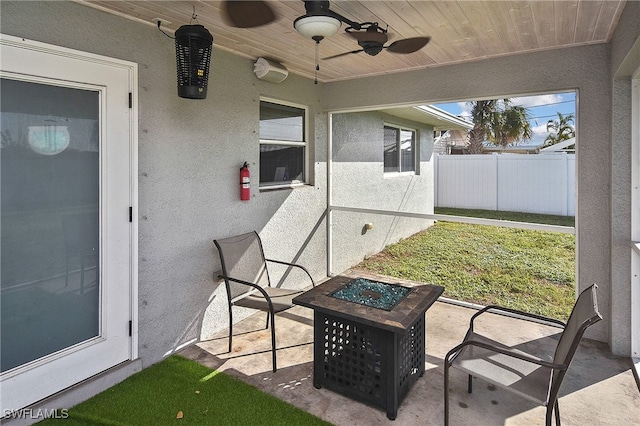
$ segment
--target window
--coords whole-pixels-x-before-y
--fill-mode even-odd
[[[306,108],[264,101],[260,101],[260,124],[259,128],[260,146],[260,187],[278,186],[305,183],[306,144]]]
[[[416,156],[416,143],[415,130],[404,129],[385,125],[384,128],[384,172],[415,172]]]

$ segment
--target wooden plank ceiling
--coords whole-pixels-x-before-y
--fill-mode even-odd
[[[388,25],[389,37],[388,45],[395,40],[420,36],[431,36],[431,42],[420,51],[410,54],[394,54],[385,50],[374,57],[361,52],[329,60],[321,60],[318,81],[329,82],[457,63],[520,53],[607,42],[610,40],[624,6],[625,0],[577,0],[545,1],[535,0],[489,1],[450,0],[425,1],[332,0],[330,9],[356,22],[378,22],[383,28]],[[171,33],[184,24],[189,24],[195,7],[197,22],[205,26],[214,36],[214,46],[254,60],[261,56],[282,63],[292,73],[313,78],[315,71],[315,42],[300,35],[293,28],[294,19],[305,14],[304,3],[299,0],[269,1],[278,16],[277,21],[258,28],[240,29],[227,26],[221,17],[221,1],[110,1],[76,0],[80,3],[153,25],[156,18],[161,18],[163,30]],[[319,54],[321,58],[358,49],[357,42],[342,31],[322,41],[319,46]]]

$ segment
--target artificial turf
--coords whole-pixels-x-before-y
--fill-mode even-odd
[[[258,425],[330,425],[325,421],[259,390],[237,379],[180,356],[171,356],[163,361],[143,370],[111,388],[68,410],[68,419],[49,419],[39,423],[46,425],[62,421],[65,426],[82,425]]]

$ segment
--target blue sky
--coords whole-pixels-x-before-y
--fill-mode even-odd
[[[564,115],[572,114],[575,118],[575,92],[562,92],[558,93],[531,96],[510,98],[513,105],[518,105],[526,107],[531,118],[530,122],[534,134],[530,141],[523,143],[527,145],[541,145],[548,134],[546,128],[548,120],[556,120],[558,111]],[[459,116],[471,121],[470,115],[471,105],[467,102],[453,102],[454,103],[431,104],[434,106],[454,115]]]

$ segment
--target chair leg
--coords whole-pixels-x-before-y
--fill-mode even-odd
[[[559,406],[557,398],[556,399],[554,403],[549,403],[547,406],[546,414],[545,423],[546,426],[551,426],[552,417],[554,417],[554,411],[555,413],[555,422],[556,426],[561,426],[559,410]]]
[[[232,306],[233,305],[229,304],[229,338],[228,336],[229,344],[228,352],[231,353],[232,351],[232,345],[233,325]]]
[[[468,377],[468,393],[472,393],[472,375],[469,374]]]
[[[444,425],[447,426],[449,425],[449,366],[448,359],[445,359],[444,366]]]
[[[275,373],[277,369],[276,354],[276,348],[275,327],[275,316],[273,311],[270,311],[268,317],[270,316],[271,318],[271,327],[272,349],[272,354],[273,372]]]
[[[270,316],[269,312],[267,312],[266,319],[266,324],[265,329],[268,329],[269,327],[269,320]]]

